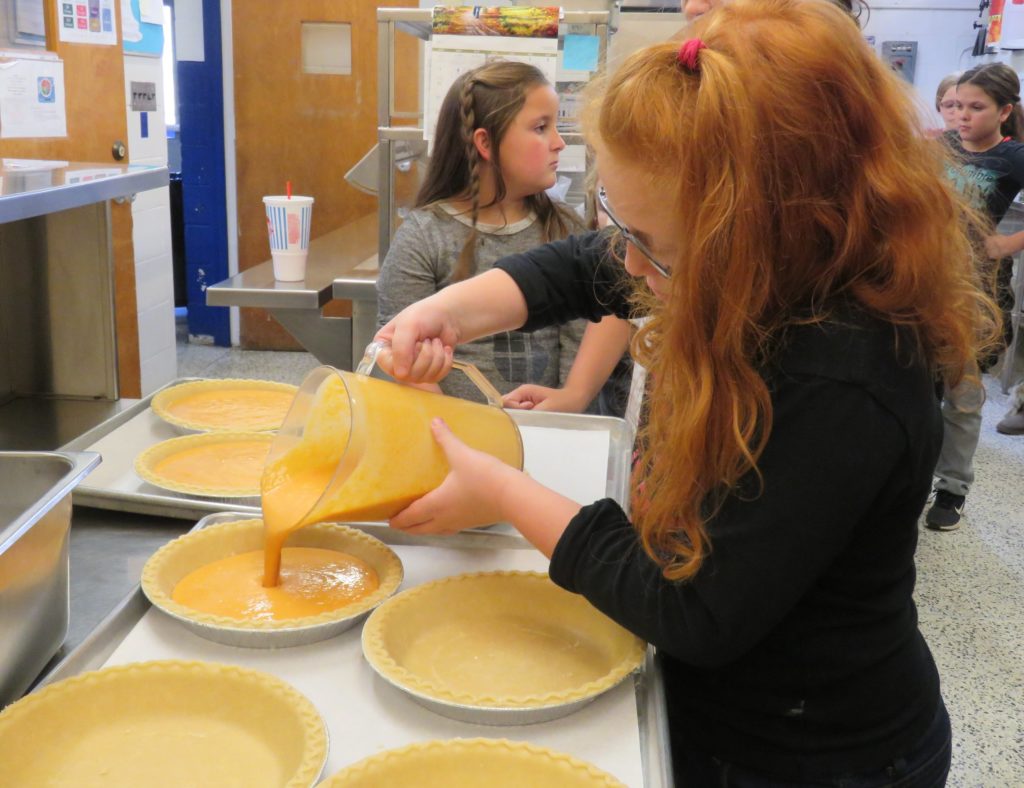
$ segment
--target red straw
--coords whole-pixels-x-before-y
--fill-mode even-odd
[[[291,200],[292,193],[291,181],[286,181],[286,191],[287,199]]]

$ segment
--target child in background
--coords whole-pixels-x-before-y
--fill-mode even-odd
[[[942,786],[950,765],[951,733],[936,667],[916,621],[914,553],[943,430],[934,384],[940,374],[954,385],[995,332],[996,306],[977,286],[965,207],[947,180],[945,150],[925,138],[921,118],[899,78],[872,53],[847,15],[828,3],[809,0],[732,0],[696,21],[682,45],[668,43],[636,51],[612,77],[584,118],[608,201],[606,209],[626,243],[622,270],[595,235],[575,236],[498,262],[492,271],[450,287],[406,310],[377,334],[392,343],[395,378],[428,382],[443,377],[451,346],[499,329],[540,327],[575,317],[650,315],[633,347],[651,373],[629,513],[608,498],[583,506],[459,441],[439,419],[431,427],[452,469],[442,485],[393,518],[390,526],[415,534],[448,533],[487,522],[508,521],[550,559],[549,577],[656,647],[664,681],[675,784],[690,786]],[[642,281],[630,299],[629,277]]]
[[[950,174],[957,189],[972,199],[975,208],[992,222],[983,244],[993,269],[982,271],[982,279],[987,283],[995,279],[993,294],[1003,313],[1003,345],[977,361],[982,373],[994,365],[999,350],[1009,344],[1013,331],[1010,314],[1014,301],[1011,285],[1012,255],[1024,249],[1024,231],[1009,235],[997,234],[995,229],[1024,185],[1024,116],[1020,104],[1020,82],[1013,69],[1002,63],[990,63],[970,69],[959,77],[956,88],[958,129],[947,131],[943,137],[961,163]],[[933,530],[948,531],[959,527],[967,496],[974,479],[973,459],[980,437],[982,396],[972,386],[966,392],[947,386],[943,397],[944,440],[935,471],[935,500],[925,515],[926,525]]]
[[[935,106],[943,122],[943,131],[956,130],[958,126],[957,95],[957,83],[961,74],[957,73],[944,77],[940,82],[936,91]]]
[[[414,209],[399,228],[381,267],[377,283],[378,323],[382,326],[407,306],[449,285],[488,270],[496,259],[565,237],[581,227],[576,214],[544,193],[556,183],[559,152],[566,146],[555,128],[559,99],[539,69],[516,61],[498,61],[462,74],[449,89],[440,111],[429,168]],[[475,364],[502,394],[525,382],[555,387],[565,382],[585,327],[585,321],[528,334],[513,330],[459,348],[458,359]],[[482,402],[476,387],[459,373],[439,385],[444,393]]]

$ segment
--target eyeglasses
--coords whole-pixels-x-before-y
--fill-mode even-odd
[[[600,187],[597,193],[598,202],[601,208],[608,217],[609,221],[617,228],[623,238],[640,252],[660,275],[666,278],[670,278],[671,274],[669,269],[657,260],[642,242],[625,226],[617,219],[609,207],[604,187]]]

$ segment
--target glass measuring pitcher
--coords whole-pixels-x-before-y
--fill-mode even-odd
[[[270,449],[260,485],[269,548],[272,533],[281,533],[281,541],[293,529],[316,522],[386,520],[440,484],[450,470],[443,453],[433,438],[430,426],[433,417],[441,417],[460,440],[521,470],[523,463],[523,446],[517,425],[500,406],[500,395],[474,366],[455,362],[485,394],[490,404],[484,405],[369,377],[381,344],[373,342],[357,372],[340,371],[324,365],[308,373]]]

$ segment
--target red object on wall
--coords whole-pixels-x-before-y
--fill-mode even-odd
[[[989,16],[989,22],[987,42],[989,46],[998,44],[1001,39],[1002,33],[1003,12],[1005,5],[1005,0],[991,0]]]

